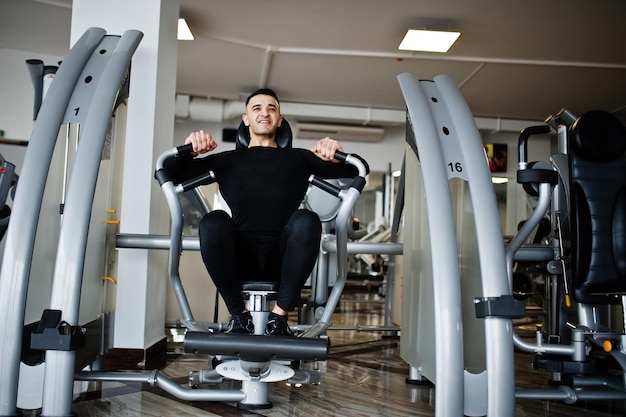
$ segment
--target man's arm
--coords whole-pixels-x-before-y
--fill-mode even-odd
[[[206,166],[207,158],[194,158],[196,155],[206,153],[216,148],[217,144],[209,133],[202,130],[192,133],[185,139],[184,144],[192,144],[193,153],[180,155],[175,158],[171,158],[167,160],[164,167],[170,174],[173,180],[178,183],[200,176],[207,172],[209,168]]]
[[[335,161],[334,158],[335,152],[338,151],[343,152],[343,149],[340,143],[336,140],[329,137],[324,137],[326,138],[321,139],[311,148],[311,152],[312,152],[321,159],[329,161]]]
[[[209,152],[213,150],[218,146],[217,144],[209,133],[202,130],[199,131],[193,132],[186,138],[184,143],[187,144],[191,143],[195,154],[201,154]]]

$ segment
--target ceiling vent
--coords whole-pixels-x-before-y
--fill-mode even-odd
[[[383,138],[385,132],[383,128],[375,127],[356,126],[328,124],[308,123],[297,123],[294,133],[294,136],[299,139],[320,139],[326,137],[330,137],[337,140],[342,141],[377,142]]]

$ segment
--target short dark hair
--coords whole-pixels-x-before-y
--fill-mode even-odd
[[[267,95],[272,97],[276,99],[277,103],[280,104],[278,97],[274,91],[268,88],[262,88],[255,91],[248,96],[246,100],[245,105],[247,106],[249,102],[254,96],[261,95]]]

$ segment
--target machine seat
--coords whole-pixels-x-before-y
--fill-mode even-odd
[[[571,180],[572,246],[572,273],[576,299],[581,302],[591,304],[616,304],[621,303],[620,296],[626,294],[626,164],[624,152],[626,151],[626,128],[612,115],[603,111],[591,111],[581,115],[571,127],[569,149]]]
[[[274,292],[278,292],[279,287],[279,283],[275,282],[271,282],[259,281],[258,282],[252,281],[247,282],[243,282],[242,287],[243,291],[261,291]]]

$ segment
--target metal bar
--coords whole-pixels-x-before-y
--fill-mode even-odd
[[[117,234],[116,239],[116,248],[123,248],[169,250],[171,246],[171,239],[169,235],[144,234]],[[347,253],[352,254],[388,254],[401,255],[403,252],[403,243],[382,243],[360,242],[347,242]],[[185,250],[200,251],[199,239],[196,237],[183,237],[181,249]],[[322,240],[322,250],[335,253],[337,252],[337,242],[334,240]]]
[[[573,404],[579,400],[585,401],[592,400],[626,400],[626,392],[621,391],[602,391],[574,390],[566,386],[562,386],[557,389],[535,390],[517,390],[515,393],[515,398],[522,399],[556,400],[560,400],[568,404]]]
[[[160,185],[165,196],[172,220],[170,235],[166,238],[154,238],[153,242],[160,241],[162,249],[169,249],[170,253],[168,259],[168,267],[170,282],[178,305],[183,317],[182,321],[192,323],[195,321],[183,286],[179,271],[180,261],[180,255],[183,245],[182,231],[184,222],[182,208],[180,203],[179,194],[184,192],[184,187],[175,185],[172,181],[168,179]],[[163,153],[157,158],[156,169],[157,173],[163,170],[165,162],[170,158],[176,157],[182,149],[180,146],[169,150]],[[199,239],[196,237],[197,245],[197,250],[199,250]]]
[[[147,373],[115,372],[94,372],[81,372],[75,375],[75,379],[85,381],[96,381],[100,382],[105,381],[136,382],[147,383],[154,387],[158,387],[180,399],[188,401],[211,401],[238,402],[242,401],[246,398],[246,394],[242,390],[206,389],[197,389],[185,388],[177,383],[164,376],[155,370]]]
[[[347,280],[347,230],[351,215],[353,206],[360,194],[358,190],[351,188],[342,194],[343,201],[338,213],[336,222],[337,236],[337,279],[329,296],[324,310],[317,324],[304,333],[303,337],[314,337],[318,336],[331,325],[330,320],[339,301]]]
[[[347,253],[352,254],[386,254],[401,255],[403,252],[403,243],[383,243],[361,242],[348,242],[346,246]],[[322,249],[329,252],[337,252],[337,242],[334,240],[324,240],[322,243]]]
[[[513,266],[515,255],[526,241],[534,229],[549,209],[552,201],[552,186],[548,183],[541,183],[539,186],[539,196],[536,208],[535,209],[516,235],[510,242],[505,251],[506,262],[509,285],[512,286]],[[550,252],[554,255],[552,248],[550,248]]]
[[[384,313],[384,326],[394,326],[392,313],[393,309],[392,305],[394,294],[396,255],[402,255],[404,244],[398,253],[390,253],[387,270]],[[403,158],[401,173],[398,183],[393,215],[391,225],[391,244],[397,244],[398,237],[398,233],[405,201],[404,199],[405,187],[405,158]],[[392,334],[387,334],[387,336],[392,336]],[[348,249],[350,252],[350,244]]]

